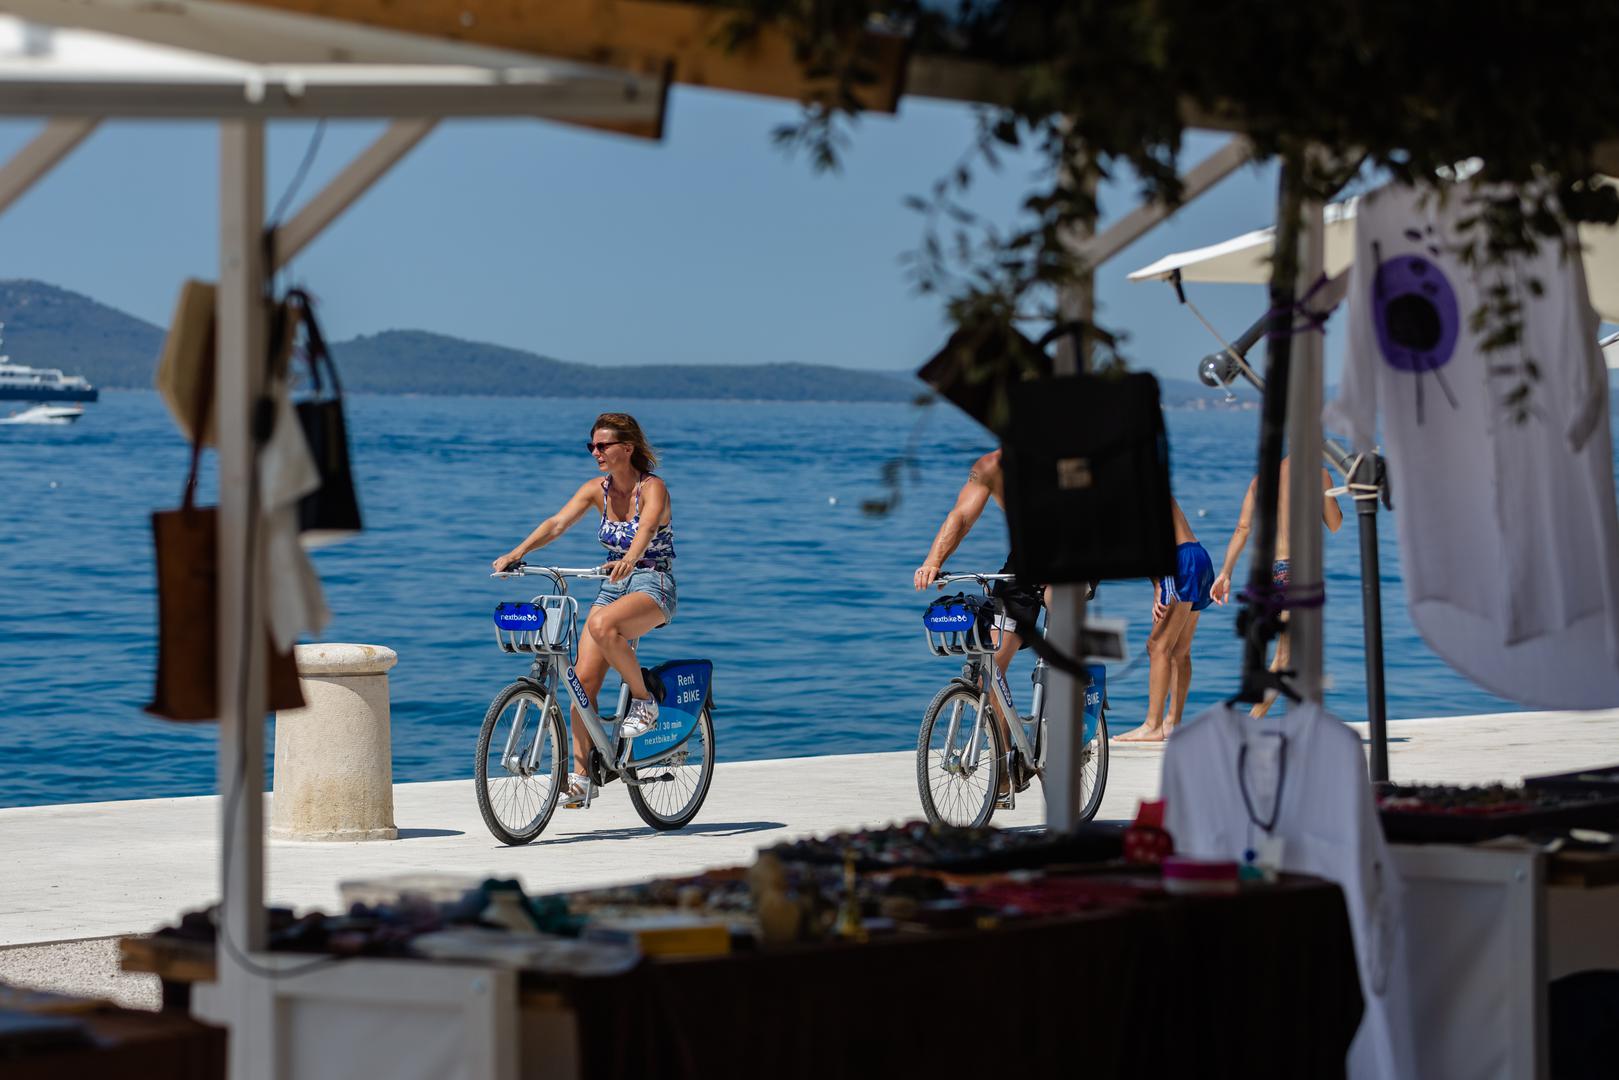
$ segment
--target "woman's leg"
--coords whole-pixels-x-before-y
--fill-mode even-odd
[[[621,677],[634,699],[645,699],[650,696],[641,672],[637,656],[629,643],[666,622],[664,611],[653,598],[645,593],[629,592],[611,603],[593,608],[586,621],[586,635]]]
[[[603,683],[609,662],[589,634],[580,638],[574,671],[592,700],[596,699]],[[575,704],[571,712],[570,730],[572,734],[573,758],[569,771],[584,774],[591,744]]]

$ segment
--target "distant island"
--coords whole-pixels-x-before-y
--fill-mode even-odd
[[[927,389],[907,371],[862,371],[827,365],[792,364],[599,366],[573,363],[517,349],[403,328],[330,343],[345,389],[363,394],[486,395],[618,399],[635,398],[852,402],[908,402]],[[77,293],[31,279],[0,280],[0,321],[4,321],[4,349],[16,362],[81,374],[99,388],[149,389],[166,330]],[[1159,378],[1166,407],[1228,408],[1222,395],[1193,381]],[[1240,387],[1238,407],[1257,401],[1257,395]]]

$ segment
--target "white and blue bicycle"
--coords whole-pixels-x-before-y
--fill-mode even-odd
[[[924,714],[917,745],[917,779],[923,810],[931,824],[973,828],[986,826],[996,809],[1014,807],[1016,795],[1037,775],[1043,783],[1046,746],[1045,688],[1048,664],[1038,659],[1032,674],[1033,696],[1030,715],[1018,715],[1008,681],[993,663],[1001,631],[996,624],[997,605],[990,595],[994,582],[1013,580],[1010,574],[964,574],[942,571],[934,584],[940,589],[962,581],[977,585],[980,595],[963,593],[933,601],[922,616],[929,649],[936,656],[962,660],[961,672],[938,692]],[[1108,770],[1105,669],[1101,664],[1086,664],[1091,683],[1086,687],[1079,776],[1081,820],[1090,820],[1100,807]],[[996,723],[996,708],[1009,723]]]
[[[497,641],[504,652],[532,656],[530,671],[497,694],[485,715],[476,747],[475,786],[480,811],[493,836],[509,846],[530,843],[543,831],[567,786],[571,742],[557,683],[562,676],[589,741],[585,808],[600,787],[621,779],[638,814],[652,829],[679,829],[693,820],[708,792],[714,768],[714,735],[711,713],[712,662],[704,659],[673,660],[643,671],[659,707],[657,727],[632,741],[617,734],[629,702],[629,688],[621,685],[615,714],[599,715],[574,670],[578,636],[578,599],[568,594],[567,581],[607,581],[603,568],[570,569],[517,564],[493,577],[547,577],[555,590],[522,602],[501,602],[494,611]]]

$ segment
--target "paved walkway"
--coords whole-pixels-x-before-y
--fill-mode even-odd
[[[913,754],[886,753],[721,764],[698,820],[682,832],[657,834],[643,825],[616,784],[587,812],[559,810],[539,842],[511,849],[492,841],[478,814],[470,781],[400,784],[394,791],[401,838],[392,842],[340,843],[268,842],[267,893],[274,903],[336,908],[341,881],[389,874],[430,871],[519,878],[530,892],[572,889],[749,862],[757,848],[804,835],[918,818]],[[146,932],[214,899],[218,887],[217,798],[202,797],[0,809],[0,946]],[[1530,713],[1395,722],[1391,727],[1391,769],[1396,780],[1478,783],[1619,762],[1619,710],[1584,714]],[[1156,794],[1161,748],[1115,745],[1101,818],[1112,821],[1132,817],[1137,800]],[[1014,811],[997,813],[998,825],[1036,825],[1044,819],[1043,801],[1034,787]]]

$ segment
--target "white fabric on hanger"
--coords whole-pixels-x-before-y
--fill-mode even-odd
[[[301,632],[317,633],[331,620],[317,572],[299,541],[298,501],[321,486],[321,477],[292,404],[286,381],[274,380],[270,392],[275,402],[276,416],[272,434],[258,456],[263,552],[261,594],[267,602],[270,635],[277,650],[284,653],[292,647]]]
[[[1417,1076],[1400,875],[1390,856],[1375,809],[1359,735],[1312,703],[1290,707],[1285,717],[1254,718],[1225,704],[1206,710],[1173,735],[1167,745],[1161,783],[1166,825],[1178,853],[1194,857],[1241,860],[1246,852],[1268,846],[1261,822],[1274,824],[1268,836],[1281,840],[1281,870],[1318,876],[1337,883],[1345,894],[1365,1005],[1363,1019],[1349,1050],[1348,1075],[1354,1080],[1403,1080]]]
[[[1393,185],[1363,198],[1358,206],[1348,348],[1340,389],[1323,414],[1326,427],[1350,435],[1360,451],[1375,450],[1378,415],[1382,417],[1407,599],[1413,623],[1429,645],[1454,668],[1493,693],[1537,708],[1595,708],[1619,705],[1619,516],[1615,507],[1607,373],[1597,343],[1598,323],[1589,306],[1580,258],[1564,258],[1557,242],[1542,238],[1538,254],[1502,268],[1464,266],[1454,254],[1464,235],[1458,221],[1478,211],[1459,188],[1439,196]],[[1470,319],[1499,284],[1522,306],[1521,342],[1488,352]],[[1527,385],[1527,418],[1514,417],[1513,394]]]

